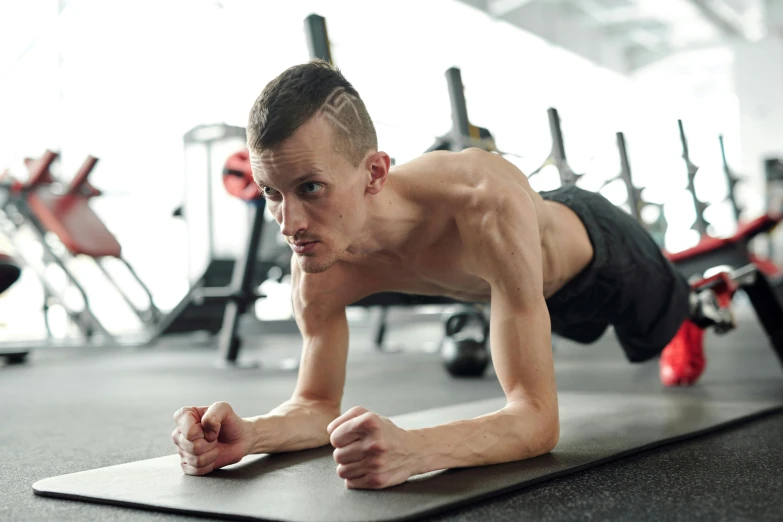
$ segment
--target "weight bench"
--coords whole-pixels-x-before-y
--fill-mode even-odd
[[[715,291],[722,306],[728,307],[731,299],[736,291],[741,288],[747,295],[777,357],[783,366],[783,299],[781,299],[781,288],[783,280],[783,272],[769,260],[754,255],[748,248],[749,242],[759,234],[770,232],[783,219],[783,215],[765,215],[739,226],[735,234],[726,238],[716,238],[707,236],[694,247],[677,253],[664,253],[691,282],[693,288],[698,291],[709,288]],[[729,270],[704,278],[703,274],[708,270],[720,266],[730,266]]]
[[[155,304],[151,293],[132,267],[123,256],[121,246],[115,237],[89,205],[90,199],[101,194],[99,190],[89,184],[88,179],[99,159],[89,155],[63,195],[55,192],[48,186],[39,187],[28,194],[28,204],[34,216],[43,227],[57,236],[73,257],[83,255],[93,258],[101,271],[114,287],[125,302],[136,314],[143,324],[150,326],[155,324],[160,318],[162,314]],[[103,265],[102,260],[110,257],[119,260],[125,267],[144,293],[148,301],[148,308],[139,308],[127,295]]]
[[[700,277],[705,271],[720,265],[728,265],[736,268],[744,266],[750,262],[754,262],[768,277],[777,278],[781,275],[780,270],[767,260],[757,257],[749,251],[748,246],[751,240],[760,234],[769,232],[777,226],[783,218],[783,215],[768,214],[746,223],[740,224],[734,235],[725,238],[705,237],[695,246],[680,252],[674,253],[665,252],[665,254],[688,279],[696,275]]]
[[[101,191],[89,184],[88,178],[98,161],[94,156],[88,157],[64,192],[58,191],[55,179],[50,172],[51,166],[58,157],[57,153],[47,150],[40,160],[25,159],[25,162],[30,170],[30,178],[26,183],[12,182],[10,190],[11,196],[5,206],[7,210],[31,224],[39,239],[47,261],[52,262],[61,268],[72,286],[78,290],[85,304],[84,311],[79,312],[68,309],[61,294],[47,282],[45,274],[39,271],[38,275],[44,284],[47,294],[56,296],[87,339],[97,331],[110,341],[113,337],[91,311],[87,294],[60,256],[54,252],[45,239],[47,233],[54,233],[72,257],[83,255],[93,258],[101,271],[115,288],[123,299],[145,325],[151,325],[158,321],[161,314],[155,305],[150,291],[123,256],[120,244],[88,203],[91,198],[101,195]],[[121,261],[146,295],[149,305],[145,310],[136,306],[102,264],[102,258],[113,257]]]
[[[51,333],[48,322],[49,297],[55,297],[85,338],[91,338],[96,331],[109,335],[102,325],[92,313],[86,293],[83,288],[69,271],[63,267],[68,284],[80,294],[84,304],[84,310],[76,310],[66,305],[64,293],[53,286],[46,275],[45,265],[50,262],[60,265],[61,261],[52,253],[45,240],[46,229],[36,220],[28,204],[28,195],[40,187],[54,184],[55,180],[50,171],[51,166],[58,157],[57,153],[47,150],[40,159],[25,158],[25,164],[30,172],[27,182],[23,183],[13,178],[6,172],[1,180],[7,196],[3,203],[2,210],[15,227],[6,229],[8,238],[15,247],[25,267],[34,271],[41,282],[45,294],[43,307],[45,323],[50,337]],[[20,242],[16,240],[16,236],[25,224],[29,224],[44,250],[43,267],[25,256]]]

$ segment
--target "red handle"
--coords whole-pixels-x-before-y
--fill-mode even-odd
[[[25,185],[25,189],[32,189],[42,184],[55,182],[49,170],[51,166],[58,156],[59,154],[50,150],[46,150],[45,154],[38,160],[29,159],[24,160],[29,169],[30,167],[30,177],[28,181]]]
[[[91,193],[95,191],[95,190],[87,184],[87,178],[94,168],[99,159],[90,155],[86,159],[73,179],[67,191],[69,195],[75,194],[81,191],[83,186],[87,185]]]

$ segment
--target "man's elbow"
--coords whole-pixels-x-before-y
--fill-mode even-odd
[[[546,411],[536,408],[533,415],[518,415],[519,427],[516,431],[520,436],[519,445],[520,459],[531,458],[549,453],[556,447],[559,441],[560,433],[560,425],[557,410],[551,411]]]
[[[548,421],[542,428],[542,432],[540,438],[540,445],[539,443],[540,454],[545,454],[553,451],[559,442],[560,432],[560,427],[559,420],[556,415],[555,415],[553,420]]]

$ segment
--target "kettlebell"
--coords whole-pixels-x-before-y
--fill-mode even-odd
[[[445,322],[446,335],[443,342],[441,353],[446,370],[454,377],[479,377],[483,375],[490,361],[490,353],[487,347],[489,332],[489,324],[485,317],[479,310],[466,309],[455,313],[448,317]],[[481,336],[477,337],[461,331],[472,323],[477,323],[481,328]]]

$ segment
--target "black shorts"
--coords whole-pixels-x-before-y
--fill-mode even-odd
[[[684,277],[663,254],[648,232],[627,213],[616,207],[601,195],[572,186],[540,193],[544,199],[561,203],[573,210],[585,226],[594,250],[594,257],[585,269],[547,300],[553,332],[563,337],[582,343],[590,343],[600,338],[610,324],[613,328],[629,362],[641,362],[657,356],[676,334],[682,323],[688,317],[690,286]]]

